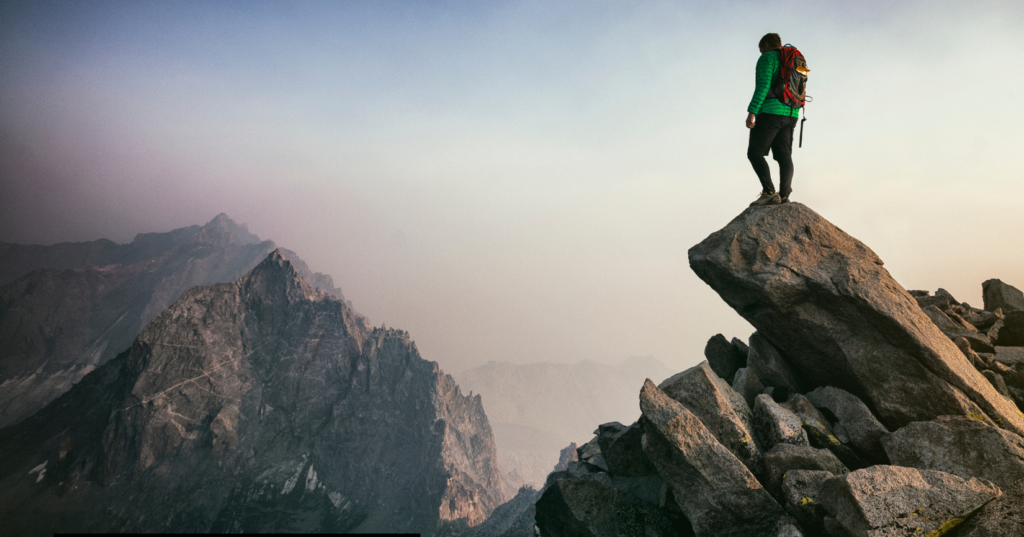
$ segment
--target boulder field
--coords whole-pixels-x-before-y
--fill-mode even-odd
[[[577,447],[578,459],[550,475],[536,502],[535,533],[544,536],[799,536],[1024,535],[1024,413],[1024,293],[995,278],[983,283],[984,307],[957,302],[948,291],[908,291],[895,281],[872,250],[801,203],[749,208],[688,252],[691,269],[757,330],[747,343],[718,334],[707,341],[705,361],[658,384],[648,380],[638,388],[640,417],[634,424],[600,424],[592,441]]]

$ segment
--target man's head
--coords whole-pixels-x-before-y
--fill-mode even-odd
[[[763,36],[759,42],[758,47],[761,53],[781,48],[782,44],[780,36],[776,33],[768,33]]]

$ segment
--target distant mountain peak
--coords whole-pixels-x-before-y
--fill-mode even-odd
[[[234,221],[225,213],[220,213],[209,222],[201,228],[196,238],[203,242],[249,244],[256,244],[261,242],[261,239],[256,235],[249,232],[246,224],[239,225]]]
[[[283,295],[290,302],[301,300],[315,300],[320,293],[309,284],[298,272],[292,262],[285,258],[280,248],[277,248],[241,279],[240,283],[247,292],[256,296],[264,298]]]

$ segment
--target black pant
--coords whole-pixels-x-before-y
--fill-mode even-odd
[[[791,185],[794,168],[791,156],[793,135],[797,122],[797,118],[771,114],[758,114],[755,120],[755,125],[750,131],[747,155],[761,183],[763,192],[771,192],[775,191],[774,185],[771,179],[769,166],[765,158],[770,148],[774,159],[779,163],[780,171],[780,187],[779,194],[783,197],[788,197],[791,192]]]

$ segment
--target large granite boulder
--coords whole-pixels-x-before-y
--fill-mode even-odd
[[[1024,477],[1024,438],[973,419],[960,416],[949,416],[926,422],[915,422],[889,435],[882,437],[881,441],[893,465],[947,472],[967,479],[973,477],[988,480],[1004,488]]]
[[[668,396],[681,403],[696,416],[721,444],[734,454],[756,476],[760,476],[763,470],[761,450],[753,435],[752,413],[743,398],[712,371],[707,362],[702,363],[671,377],[662,382],[658,387]]]
[[[1024,311],[1024,292],[998,279],[990,279],[982,283],[983,293],[984,309],[991,312],[1001,308],[1004,313],[1012,311]]]
[[[693,413],[684,406],[667,395],[648,379],[640,394],[640,403],[645,431],[642,448],[667,484],[671,487],[675,500],[698,536],[776,536],[792,525],[791,519],[760,484],[747,467],[716,439]]]
[[[826,480],[819,489],[820,502],[838,525],[850,536],[940,535],[956,525],[990,500],[1000,495],[1000,489],[991,483],[973,478],[966,480],[943,472],[882,465],[878,465]]]
[[[1024,535],[1024,479],[1003,490],[1003,495],[991,501],[957,528],[956,537],[1003,537]]]
[[[914,298],[891,277],[873,251],[802,204],[793,203],[765,208],[750,207],[723,228],[689,250],[690,267],[777,349],[782,357],[797,369],[810,386],[836,386],[861,398],[891,431],[914,421],[930,420],[941,415],[978,415],[1016,433],[1024,433],[1024,416],[974,368],[952,342],[924,314]]]
[[[1002,319],[1003,326],[999,329],[995,344],[999,346],[1010,347],[1015,347],[1024,346],[1024,311],[1014,311],[1005,314],[1003,321]]]
[[[840,441],[850,443],[867,455],[869,459],[877,462],[885,460],[885,454],[879,439],[890,432],[874,417],[869,408],[860,399],[846,391],[830,386],[822,386],[806,394],[807,399],[816,407],[826,409],[837,419],[833,429]]]

